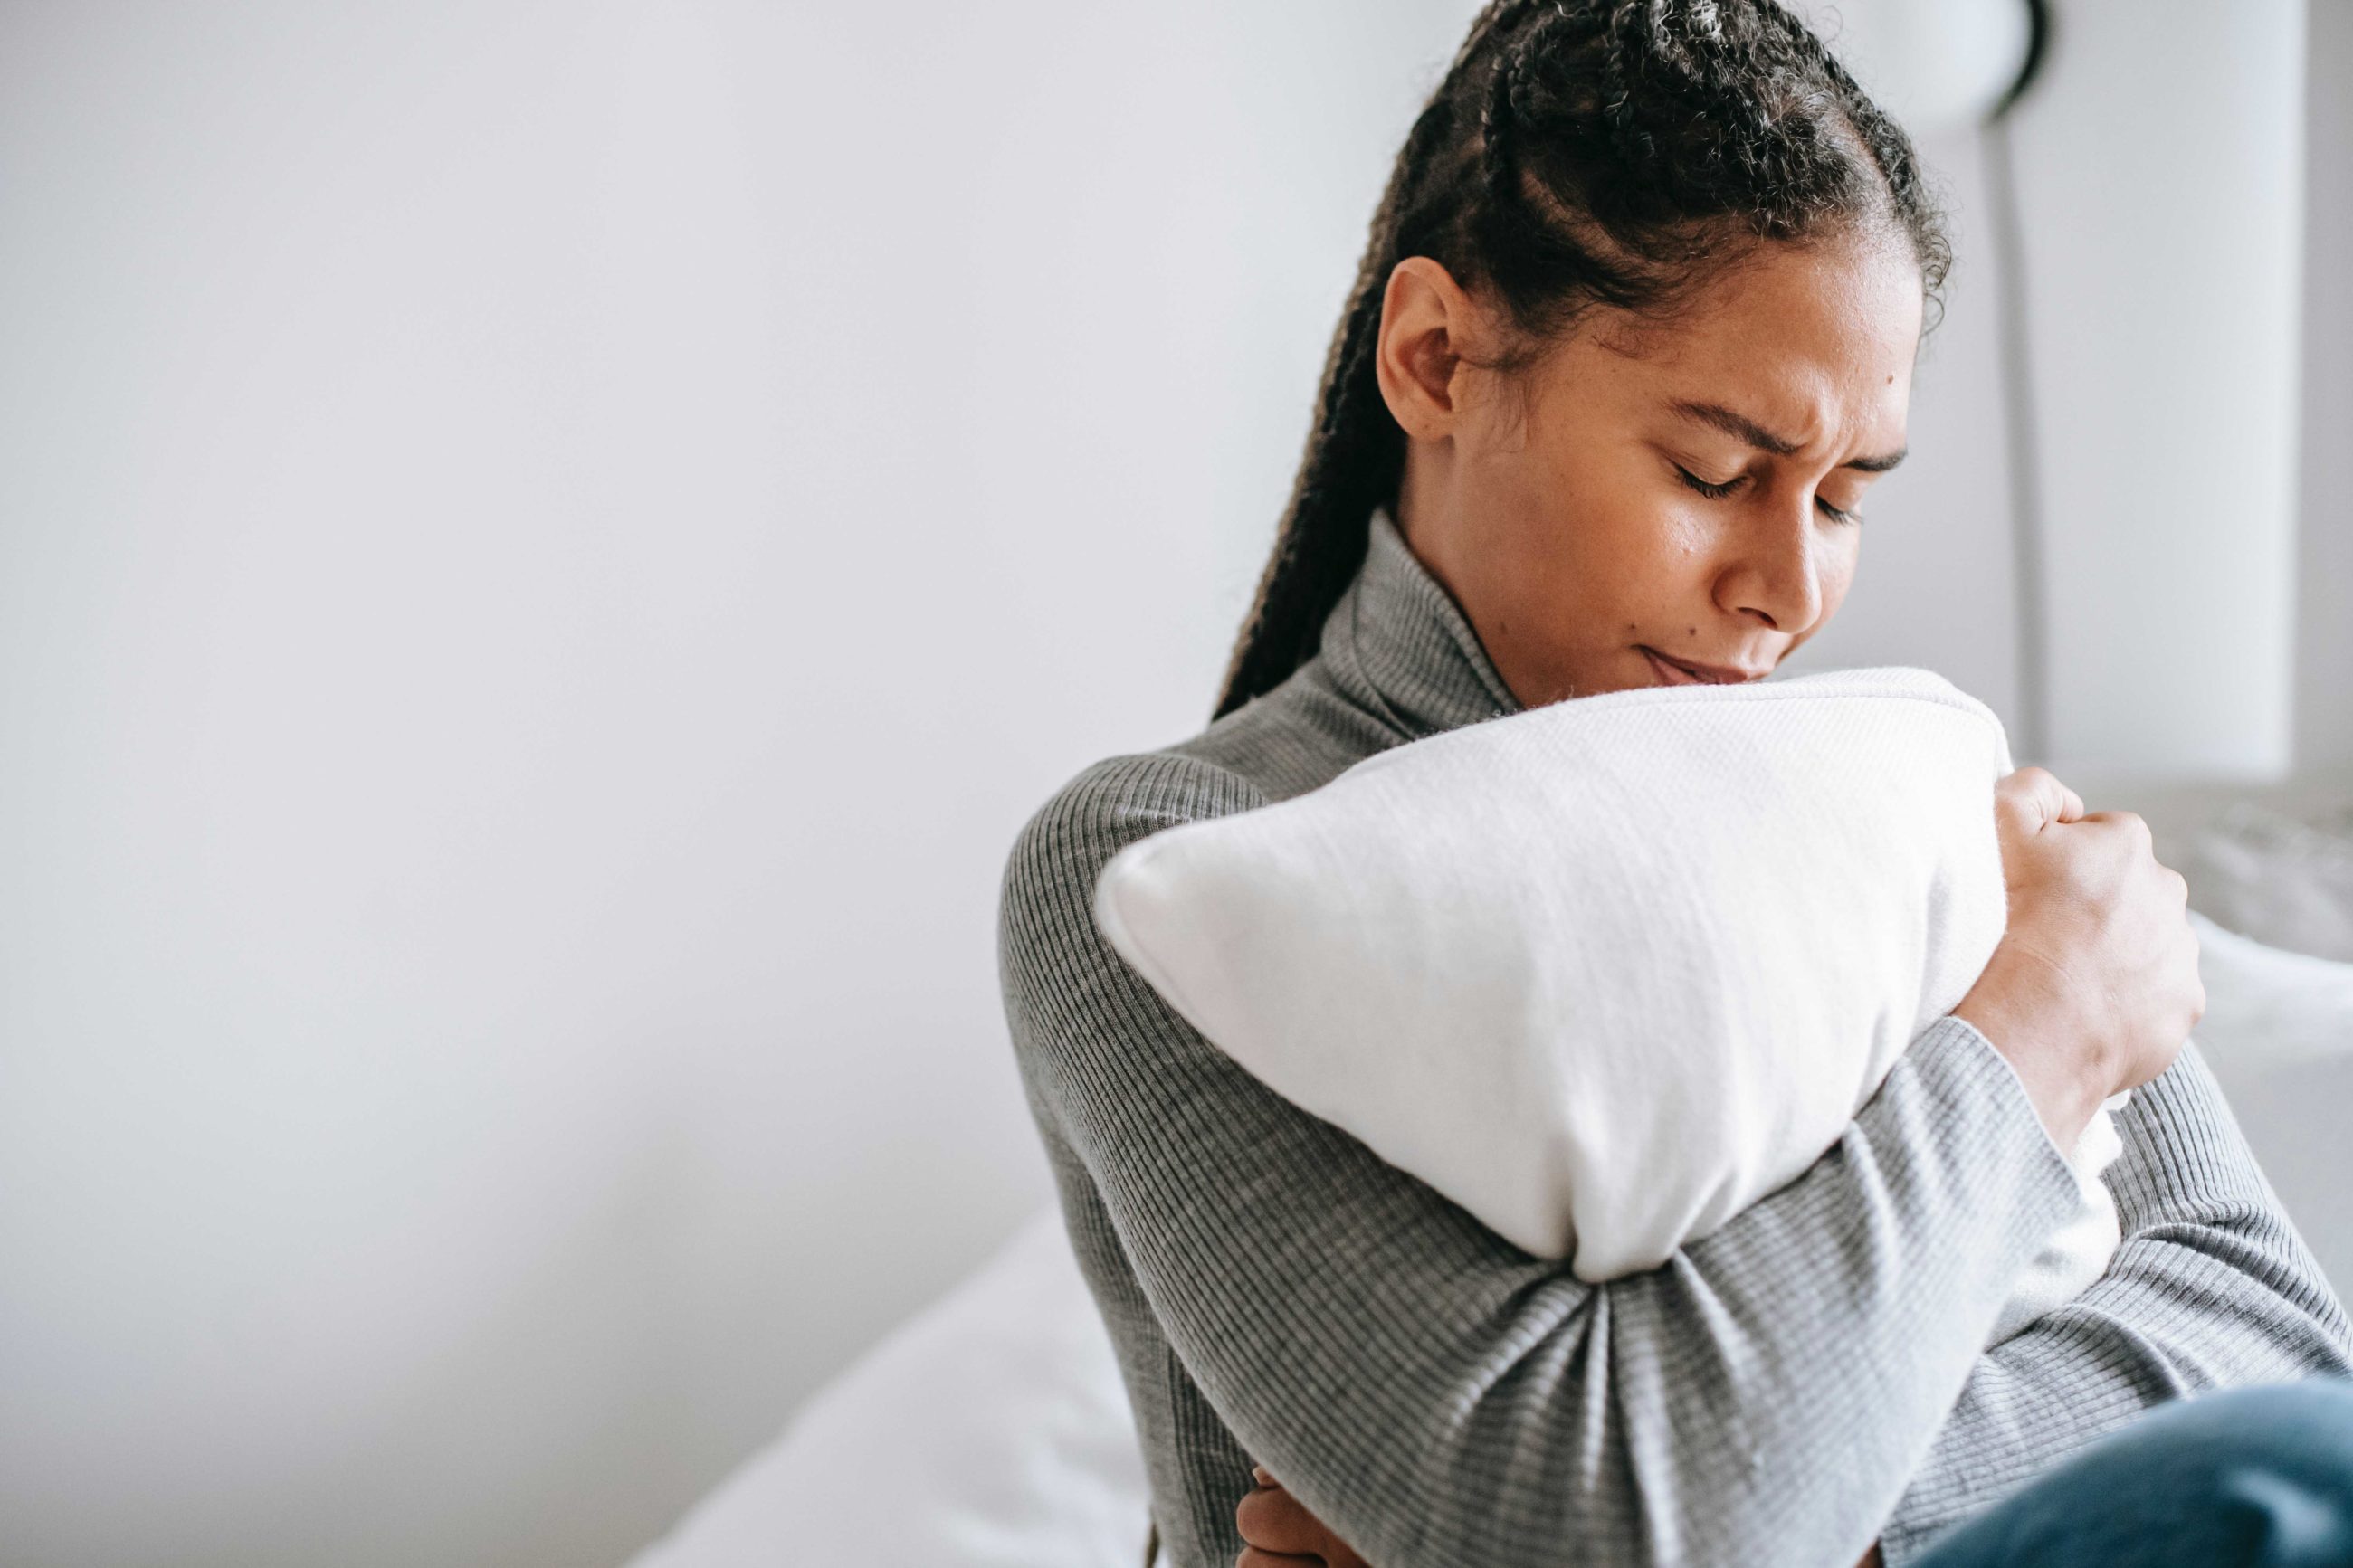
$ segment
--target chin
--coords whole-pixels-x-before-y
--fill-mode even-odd
[[[1547,706],[1556,702],[1626,690],[1641,689],[1663,684],[1650,676],[1646,668],[1639,668],[1631,673],[1615,669],[1600,675],[1579,675],[1556,679],[1547,682],[1541,700],[1525,704],[1530,707]]]

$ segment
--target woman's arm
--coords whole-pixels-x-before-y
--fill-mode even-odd
[[[2192,1046],[2164,1076],[2138,1090],[2116,1121],[2126,1151],[2107,1173],[2125,1237],[2107,1275],[2083,1295],[1986,1353],[1885,1531],[1885,1554],[1891,1566],[1911,1561],[1941,1531],[1989,1505],[2073,1450],[2160,1402],[2203,1390],[2353,1371],[2353,1346],[2345,1312],[2263,1178],[2212,1076]]]
[[[1125,844],[1173,824],[1263,804],[1256,789],[1227,771],[1180,756],[1119,758],[1082,773],[1025,828],[1007,870],[1002,957],[1008,1017],[1031,1095],[1084,1164],[1168,1342],[1233,1434],[1317,1515],[1377,1563],[1493,1568],[1576,1561],[1819,1565],[1860,1557],[1915,1474],[1968,1377],[2013,1278],[2075,1202],[2073,1179],[2011,1066],[1967,1022],[1941,1019],[1916,1040],[1841,1142],[1801,1177],[1658,1269],[1597,1287],[1518,1249],[1335,1128],[1289,1105],[1208,1044],[1107,948],[1090,916],[1096,873]]]

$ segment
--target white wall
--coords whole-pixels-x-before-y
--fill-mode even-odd
[[[2048,622],[2047,747],[2020,755],[2074,773],[2122,779],[2274,777],[2292,765],[2353,762],[2353,711],[2340,672],[2353,664],[2353,515],[2334,479],[2353,438],[2353,318],[2338,298],[2353,243],[2346,228],[2353,156],[2343,84],[2353,59],[2346,7],[2274,0],[2221,8],[2189,0],[2080,0],[2057,7],[2050,58],[2011,121],[2024,243]],[[1987,155],[1975,132],[1924,135],[1921,149],[1953,209],[1957,258],[1948,321],[1930,341],[1915,388],[1912,460],[1875,491],[1858,595],[1793,668],[1889,661],[1933,664],[2018,725],[2023,720],[1998,324],[2005,305],[1991,248]],[[1885,0],[1876,12],[1908,15],[1906,0]],[[1818,7],[1837,37],[1837,7]]]
[[[2341,0],[2316,0],[2308,6],[2307,125],[2302,353],[2303,395],[2296,663],[2296,754],[2300,766],[2353,770],[2353,486],[2346,476],[2353,458],[2353,298],[2345,286],[2353,274],[2353,5]]]
[[[2047,78],[2018,106],[2018,172],[2025,238],[2050,607],[2050,739],[2052,758],[2174,773],[2276,777],[2293,763],[2294,630],[2306,10],[2304,0],[2107,0],[2058,7]]]
[[[1027,812],[1086,761],[1198,728],[1290,475],[1322,353],[1390,154],[1467,11],[1459,4],[767,5],[759,4],[123,5],[56,0],[0,8],[0,1561],[56,1564],[575,1563],[619,1557],[775,1426],[797,1396],[1048,1199],[998,1012],[992,931],[1001,857]]]

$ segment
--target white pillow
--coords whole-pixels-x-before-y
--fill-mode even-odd
[[[1029,1221],[978,1271],[902,1325],[810,1399],[774,1443],[749,1459],[630,1568],[786,1568],[789,1564],[860,1564],[864,1568],[1097,1568],[1139,1562],[1150,1522],[1145,1466],[1110,1339],[1076,1264],[1060,1210],[1050,1207]]]
[[[1268,1086],[1451,1197],[1514,1243],[1597,1281],[1656,1265],[1800,1173],[1834,1142],[1911,1040],[1962,998],[2000,942],[2007,918],[1991,786],[2010,766],[2004,732],[1991,711],[1928,670],[1883,667],[1747,685],[1655,688],[1573,700],[1440,734],[1366,759],[1324,786],[1280,805],[1157,833],[1115,856],[1098,880],[1094,912],[1113,947],[1187,1020]],[[2062,1300],[2096,1277],[2115,1245],[2114,1208],[2094,1173],[2116,1147],[2103,1112],[2077,1152],[2086,1214],[2052,1290]]]
[[[2263,1068],[2353,1058],[2353,963],[2267,945],[2193,910],[2188,918],[2200,941],[2200,967],[2208,1002],[2197,1032],[2211,1065],[2228,1062]]]
[[[2353,1295],[2353,1143],[2344,1133],[2345,1109],[2353,1103],[2353,964],[2277,949],[2221,927],[2193,910],[2189,920],[2199,934],[2207,1005],[2196,1036],[2270,1182],[2341,1295]]]

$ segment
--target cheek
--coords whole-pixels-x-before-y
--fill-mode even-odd
[[[1649,607],[1683,605],[1705,587],[1718,540],[1704,498],[1693,498],[1689,503],[1654,485],[1628,488],[1595,523],[1592,568],[1599,589],[1628,606],[1630,615]]]
[[[1694,574],[1704,549],[1699,534],[1673,511],[1639,497],[1615,494],[1588,486],[1553,491],[1541,506],[1523,512],[1524,527],[1509,555],[1518,563],[1525,589],[1595,613],[1617,603],[1637,603],[1657,598],[1662,589]]]
[[[1559,529],[1580,555],[1591,561],[1608,561],[1640,570],[1655,571],[1704,552],[1708,545],[1707,500],[1662,479],[1657,458],[1633,440],[1622,436],[1570,447],[1549,469],[1546,483]]]
[[[1568,492],[1548,512],[1542,538],[1518,557],[1534,567],[1519,582],[1516,596],[1529,608],[1540,597],[1563,635],[1581,643],[1617,646],[1638,631],[1652,634],[1672,621],[1679,630],[1705,599],[1716,547],[1708,515],[1654,485],[1630,484]]]
[[[1859,563],[1859,529],[1850,526],[1842,531],[1844,537],[1823,552],[1819,579],[1822,607],[1816,631],[1834,615],[1852,588]]]
[[[1555,426],[1538,431],[1544,438],[1514,450],[1485,453],[1477,471],[1486,494],[1472,503],[1482,519],[1485,595],[1500,607],[1508,605],[1514,626],[1546,626],[1551,635],[1579,642],[1616,643],[1630,622],[1645,627],[1690,614],[1694,598],[1703,597],[1723,515],[1716,503],[1661,481],[1652,455],[1623,433]]]

